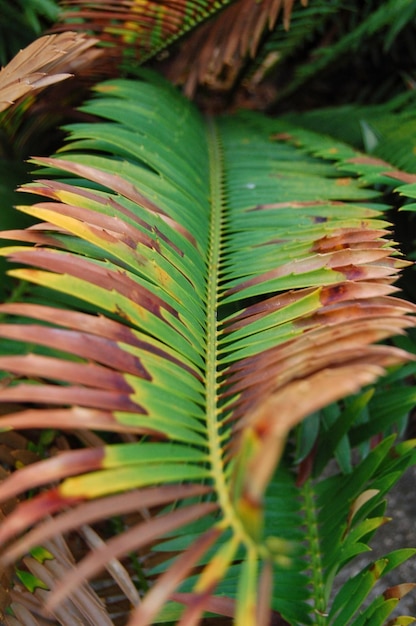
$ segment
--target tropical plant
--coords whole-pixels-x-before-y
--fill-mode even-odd
[[[206,117],[158,74],[130,68],[133,78],[108,80],[95,86],[95,96],[79,107],[85,121],[67,126],[68,140],[55,156],[31,159],[37,176],[22,189],[42,201],[18,207],[37,222],[27,228],[6,230],[0,254],[13,264],[9,273],[18,290],[0,306],[2,435],[4,465],[14,472],[1,483],[3,565],[20,560],[16,570],[5,570],[1,600],[5,624],[154,624],[235,623],[241,626],[274,624],[352,626],[384,624],[413,583],[389,586],[382,594],[370,595],[377,581],[416,553],[408,547],[374,560],[339,588],[336,578],[355,556],[367,552],[374,532],[385,523],[385,495],[415,459],[414,441],[396,441],[415,399],[411,339],[384,341],[414,326],[414,304],[398,298],[392,283],[406,265],[390,238],[385,199],[397,187],[412,211],[416,178],[392,157],[393,164],[306,128],[314,119],[273,118],[250,112]],[[413,617],[394,617],[390,624],[408,624]]]

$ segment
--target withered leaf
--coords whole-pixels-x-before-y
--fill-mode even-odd
[[[68,78],[82,66],[91,62],[101,52],[91,49],[97,41],[82,34],[67,32],[59,34],[47,35],[36,40],[17,54],[0,72],[0,112],[6,109],[20,98],[33,90],[43,88]]]

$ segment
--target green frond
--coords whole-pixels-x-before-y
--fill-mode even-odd
[[[385,49],[389,48],[404,26],[414,18],[416,4],[405,0],[387,0],[373,11],[369,10],[360,22],[352,26],[350,30],[331,45],[323,47],[311,62],[300,65],[295,76],[286,89],[282,90],[278,97],[285,97],[297,89],[307,81],[325,70],[331,64],[335,65],[342,55],[350,55],[370,37],[376,33],[383,32]]]
[[[86,524],[96,522],[108,504],[121,516],[123,529],[82,559],[47,601],[52,610],[84,580],[113,560],[153,544],[161,559],[144,567],[151,588],[130,617],[136,626],[155,623],[165,604],[163,620],[178,618],[169,600],[186,605],[182,623],[198,619],[207,611],[234,615],[239,626],[262,626],[268,622],[269,607],[290,623],[309,624],[326,609],[329,598],[318,586],[330,586],[340,566],[362,551],[365,540],[382,522],[382,476],[392,483],[413,456],[413,449],[394,447],[390,438],[371,451],[348,474],[315,483],[311,471],[299,486],[287,441],[290,431],[310,415],[370,384],[388,368],[410,358],[404,350],[380,342],[413,326],[414,305],[391,296],[396,274],[404,265],[390,240],[378,192],[367,185],[398,174],[392,166],[363,162],[349,146],[336,145],[341,172],[327,159],[334,142],[254,114],[208,120],[171,88],[147,81],[114,80],[98,85],[96,98],[82,107],[101,121],[69,126],[69,142],[56,157],[35,159],[44,177],[24,187],[42,200],[21,210],[41,221],[34,227],[2,233],[5,239],[24,242],[0,250],[16,266],[9,273],[36,286],[32,302],[1,304],[0,338],[7,341],[0,367],[11,374],[0,390],[0,402],[20,405],[0,418],[2,430],[48,428],[78,432],[102,431],[103,440],[71,450],[14,472],[0,487],[1,499],[29,492],[35,495],[21,504],[0,529],[1,542],[12,541],[4,559],[12,561],[51,534],[77,527],[76,509]],[[328,443],[336,450],[347,433],[327,414]],[[149,515],[128,525],[129,496],[137,508],[150,507]],[[364,411],[370,396],[351,400],[350,424],[354,410]],[[314,569],[313,589],[308,590],[307,568]],[[23,352],[6,348],[20,341],[26,346]],[[12,540],[33,525],[21,543]],[[375,514],[367,521],[360,517],[364,510]],[[299,597],[286,591],[299,587]]]
[[[352,619],[355,612],[362,609],[363,603],[379,579],[404,561],[414,556],[415,552],[411,549],[400,550],[372,563],[368,557],[368,565],[340,588],[332,602],[328,606],[328,601],[332,594],[333,585],[342,569],[346,565],[358,554],[367,552],[369,539],[378,527],[390,521],[383,516],[385,492],[402,476],[391,453],[394,436],[382,442],[346,475],[339,474],[328,478],[306,481],[302,491],[304,495],[308,513],[306,519],[309,525],[310,541],[310,551],[316,550],[316,554],[311,553],[310,561],[317,568],[312,577],[313,585],[318,586],[311,595],[315,600],[316,615],[325,614],[330,606],[328,620],[318,619],[316,623],[340,625],[357,623]],[[384,606],[385,613],[373,617],[375,624],[382,624],[394,607],[386,594],[386,598],[378,597],[362,615],[369,613],[377,607]],[[413,453],[410,448],[400,461],[406,463],[412,463]],[[326,505],[330,500],[331,506]]]
[[[299,115],[293,114],[284,117],[292,124],[329,135],[351,145],[355,148],[385,160],[399,168],[412,173],[416,172],[416,162],[414,138],[415,134],[414,93],[410,90],[384,104],[368,106],[352,105],[320,109]]]

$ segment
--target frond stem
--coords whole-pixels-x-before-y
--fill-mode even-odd
[[[207,119],[207,133],[211,175],[210,180],[211,217],[210,224],[208,266],[207,298],[206,367],[206,402],[208,441],[212,474],[220,505],[226,518],[232,518],[232,507],[226,482],[220,428],[218,400],[218,323],[217,319],[219,278],[221,255],[221,240],[223,228],[224,201],[223,192],[223,180],[224,174],[222,150],[217,128],[212,120]]]
[[[303,485],[301,494],[303,498],[305,514],[306,530],[306,535],[308,543],[308,553],[310,557],[311,575],[310,579],[313,585],[312,596],[314,604],[315,622],[316,626],[325,626],[327,623],[327,606],[324,581],[322,560],[319,537],[319,531],[318,514],[315,499],[315,491],[311,480],[307,480]]]

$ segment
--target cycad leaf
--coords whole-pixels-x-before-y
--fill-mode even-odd
[[[218,580],[208,558],[190,590],[198,605],[184,614],[184,620],[198,620],[231,571],[236,572],[233,609],[240,624],[267,624],[271,568],[287,568],[289,580],[299,581],[304,563],[302,557],[288,555],[291,544],[282,522],[271,526],[264,514],[276,474],[289,430],[309,414],[371,382],[389,366],[409,358],[405,352],[391,346],[371,345],[412,325],[413,305],[389,296],[397,270],[405,265],[385,236],[388,225],[374,205],[378,193],[365,187],[356,176],[339,177],[333,167],[277,139],[279,125],[260,116],[205,120],[172,89],[150,83],[119,80],[98,86],[99,97],[84,107],[105,121],[71,127],[71,141],[60,158],[36,160],[66,180],[41,180],[25,188],[50,200],[22,209],[44,221],[23,232],[6,232],[3,236],[34,244],[1,249],[14,263],[28,267],[10,272],[39,286],[53,299],[61,295],[72,307],[54,307],[52,302],[1,305],[0,311],[9,317],[0,327],[2,339],[31,343],[28,353],[0,357],[0,367],[12,375],[0,391],[1,402],[30,402],[32,407],[2,416],[2,428],[73,428],[144,436],[138,441],[72,451],[44,461],[38,467],[21,469],[1,486],[1,498],[62,480],[58,485],[24,503],[0,530],[3,542],[49,513],[55,515],[56,527],[68,529],[78,523],[74,518],[61,522],[61,510],[97,498],[114,498],[117,492],[144,494],[155,488],[157,510],[150,521],[139,524],[86,557],[51,602],[51,606],[77,586],[82,574],[91,575],[108,561],[191,523],[215,513],[214,533],[203,527],[201,545],[184,535],[193,562],[187,567],[186,556],[172,564],[131,618],[136,626],[152,623],[166,598],[163,586],[167,579],[171,592],[211,550],[218,562]],[[307,605],[293,606],[277,583],[273,605],[282,615],[308,622]],[[41,525],[8,555],[13,558],[43,537]],[[372,455],[356,475],[361,478],[372,460],[377,468],[384,457]],[[360,496],[362,481],[349,485],[351,498]],[[200,488],[199,497],[182,490],[188,482]],[[163,511],[160,506],[177,499],[179,504]],[[367,529],[360,529],[350,542],[358,541]],[[97,508],[88,513],[96,520]]]
[[[311,595],[317,612],[328,613],[328,623],[336,625],[356,623],[352,619],[372,590],[381,577],[415,555],[414,549],[397,550],[374,562],[367,558],[368,564],[356,575],[344,582],[331,602],[333,584],[338,573],[357,555],[368,551],[368,539],[377,527],[389,520],[380,516],[384,509],[383,496],[401,475],[391,453],[394,437],[389,437],[384,440],[353,468],[350,474],[344,476],[340,474],[327,477],[307,480],[301,489],[308,528],[306,547],[312,567],[310,578],[313,589]],[[411,454],[402,457],[400,463],[412,463]],[[379,600],[384,605],[383,596],[376,598],[374,610],[378,607]]]

